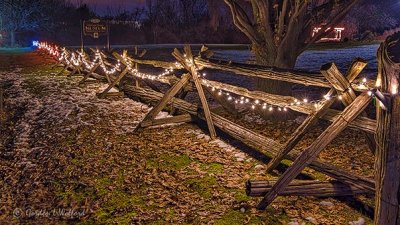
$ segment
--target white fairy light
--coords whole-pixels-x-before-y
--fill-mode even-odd
[[[327,94],[323,97],[327,100],[330,100],[331,98],[331,96]]]
[[[391,86],[391,90],[390,91],[392,95],[394,95],[398,94],[398,85],[396,84],[392,84]]]

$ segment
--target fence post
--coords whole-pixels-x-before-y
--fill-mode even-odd
[[[377,103],[377,126],[376,139],[377,143],[375,165],[375,178],[376,184],[375,207],[375,224],[396,225],[400,224],[400,210],[399,206],[400,196],[400,97],[398,92],[400,69],[400,33],[396,33],[388,38],[380,47],[378,51],[378,72],[377,85],[384,94],[381,98],[384,97],[383,101]]]

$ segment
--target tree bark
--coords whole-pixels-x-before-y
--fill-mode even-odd
[[[253,50],[255,54],[257,64],[270,67],[274,67],[282,69],[293,69],[295,65],[298,55],[294,53],[296,51],[289,51],[286,53],[282,53],[278,55],[285,55],[285,58],[278,58],[276,54],[265,51],[266,47],[262,47],[253,45]],[[287,82],[280,81],[267,79],[256,79],[256,86],[257,90],[266,92],[272,94],[278,94],[288,96],[292,96],[292,84]]]
[[[287,48],[287,52],[277,54],[266,51],[267,47],[258,47],[254,44],[253,50],[256,56],[256,60],[257,64],[265,66],[274,67],[281,69],[293,69],[295,65],[298,56],[295,51],[289,51],[289,47]],[[293,96],[292,89],[293,84],[287,82],[275,80],[256,78],[256,88],[258,91],[262,91],[266,92],[270,94],[277,94],[285,96]],[[275,120],[283,120],[290,119],[295,117],[295,113],[292,112],[281,115],[267,113],[264,111],[259,112],[266,118],[272,118]],[[285,57],[278,57],[278,55],[283,56]]]

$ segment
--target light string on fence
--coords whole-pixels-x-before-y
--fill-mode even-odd
[[[81,55],[81,58],[84,65],[88,70],[92,70],[98,63],[100,59],[96,53],[95,55],[95,57],[91,62],[89,56],[87,56],[83,51],[78,53]],[[88,59],[90,60],[87,60]]]
[[[265,102],[262,100],[239,95],[235,93],[224,90],[214,85],[208,80],[204,78],[207,74],[202,73],[201,81],[203,85],[211,89],[211,91],[215,93],[219,96],[224,97],[227,101],[232,102],[236,105],[247,106],[253,110],[257,109],[261,109],[265,110],[272,111],[276,110],[284,112],[288,111],[288,109],[294,106],[308,105],[313,106],[317,111],[327,100],[335,99],[342,100],[344,93],[350,91],[354,91],[352,87],[342,93],[334,95],[329,93],[325,94],[322,99],[314,100],[311,101],[307,98],[300,99],[294,98],[293,102],[286,105],[276,105]],[[368,80],[364,77],[358,87],[367,89],[367,93],[370,97],[374,95],[374,89],[368,86]]]
[[[207,73],[201,73],[196,66],[193,60],[184,55],[186,64],[191,67],[195,67],[196,74],[200,79],[203,85],[209,88],[219,96],[225,97],[227,101],[232,102],[237,105],[246,106],[252,109],[262,109],[262,110],[286,112],[294,106],[308,105],[312,106],[317,110],[327,101],[333,99],[342,100],[344,93],[340,93],[335,95],[329,93],[324,95],[322,99],[315,100],[311,101],[307,98],[300,99],[294,98],[293,102],[285,105],[281,105],[271,104],[259,99],[251,98],[227,91],[213,85],[209,80],[205,79]],[[123,54],[123,58],[129,71],[133,76],[144,79],[155,81],[162,81],[166,76],[170,75],[175,71],[171,66],[162,73],[158,75],[154,75],[140,72],[134,66],[131,60]],[[77,58],[73,53],[71,57],[73,64],[79,64],[78,60],[82,60],[83,64],[88,68],[93,68],[96,63],[99,62],[104,66],[103,71],[108,74],[112,74],[120,70],[121,65],[120,61],[110,70],[106,69],[104,61],[102,61],[101,52],[97,49],[95,58],[92,62],[87,62],[86,57],[82,56]],[[354,82],[352,84],[357,86],[360,89],[364,89],[369,96],[374,96],[377,87],[373,88],[370,87],[366,78],[362,78],[358,83]],[[44,47],[50,54],[54,54],[54,50],[45,44]],[[178,68],[184,68],[179,62],[175,62],[175,67]],[[347,91],[355,91],[351,86]],[[63,51],[60,58],[67,54]],[[69,61],[65,56],[63,60]]]
[[[97,49],[95,54],[96,56],[97,59],[98,57],[100,64],[101,69],[102,67],[103,72],[104,72],[108,75],[112,75],[116,73],[117,72],[121,71],[121,64],[119,60],[118,59],[117,64],[112,67],[112,69],[108,70],[102,56],[101,55],[102,53]]]
[[[41,42],[38,44],[38,48],[41,49],[43,49],[47,50],[49,54],[55,57],[58,57],[60,54],[58,46],[49,44],[46,42]]]
[[[164,70],[164,72],[158,75],[155,75],[144,73],[139,72],[137,68],[134,68],[134,66],[132,62],[124,55],[122,56],[130,73],[131,74],[136,77],[143,79],[151,80],[153,81],[155,80],[162,81],[165,76],[171,75],[174,71],[175,70],[171,67],[167,69]]]

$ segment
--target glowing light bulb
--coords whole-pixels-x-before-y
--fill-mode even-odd
[[[396,95],[398,92],[398,85],[396,84],[392,84],[391,89],[391,93],[392,95]]]

